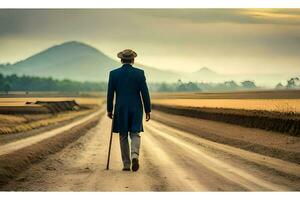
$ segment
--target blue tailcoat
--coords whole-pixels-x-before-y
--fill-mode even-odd
[[[107,94],[107,112],[113,112],[113,106],[114,94],[116,94],[116,99],[113,122],[113,132],[119,133],[123,133],[132,132],[132,133],[143,132],[143,105],[146,113],[151,112],[151,107],[150,98],[145,76],[143,70],[136,68],[129,64],[125,64],[121,67],[111,71],[109,75],[108,89]]]

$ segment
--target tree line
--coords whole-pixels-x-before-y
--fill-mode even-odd
[[[83,91],[87,92],[92,91],[105,91],[107,87],[107,83],[103,82],[83,82],[68,80],[69,79],[60,80],[54,79],[50,77],[46,78],[30,76],[22,75],[24,76],[18,76],[14,74],[5,76],[0,73],[0,91],[7,93],[11,91],[23,91],[27,92],[36,91],[49,91],[72,92],[79,92]]]
[[[238,84],[234,81],[226,81],[222,83],[214,83],[194,82],[184,82],[180,80],[179,80],[175,83],[159,83],[149,84],[150,90],[160,92],[194,92],[199,91],[197,92],[206,91],[227,91],[248,90],[252,90],[257,89],[257,88],[256,84],[252,81],[247,80],[242,82]]]
[[[288,80],[287,81],[286,85],[281,84],[283,83],[278,83],[275,88],[276,89],[300,89],[300,78],[296,77],[292,78],[291,78]]]
[[[66,79],[62,80],[54,79],[50,77],[46,78],[23,75],[24,76],[18,76],[14,74],[5,76],[0,73],[0,91],[7,93],[11,91],[23,91],[27,92],[36,91],[47,91],[70,92],[99,92],[107,90],[107,82],[87,82],[74,81]],[[174,83],[148,83],[150,91],[161,92],[185,92],[218,91],[227,91],[250,90],[254,90],[258,88],[254,82],[249,80],[244,81],[238,84],[234,81],[226,81],[222,83],[215,83],[193,82],[184,82],[180,80]],[[295,89],[300,88],[300,78],[292,78],[287,81],[286,85],[279,83],[274,89]]]

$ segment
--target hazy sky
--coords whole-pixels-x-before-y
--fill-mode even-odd
[[[132,48],[138,53],[137,62],[163,69],[169,69],[183,71],[195,71],[203,67],[208,67],[218,72],[230,74],[237,73],[300,73],[300,9],[160,9],[104,9],[82,10],[65,10],[0,10],[0,63],[18,61],[51,46],[72,40],[80,41],[92,45],[111,57],[115,59],[118,52],[126,48]]]

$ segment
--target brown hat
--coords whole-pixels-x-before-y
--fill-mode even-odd
[[[124,50],[121,52],[120,52],[117,54],[118,58],[123,59],[127,59],[129,60],[134,58],[137,57],[137,53],[130,49],[126,49]]]

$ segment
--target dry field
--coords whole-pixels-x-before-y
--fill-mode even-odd
[[[75,98],[57,97],[52,97],[34,98],[28,97],[30,98],[24,97],[20,97],[22,98],[0,98],[0,106],[5,106],[9,105],[14,106],[24,106],[26,102],[45,101],[64,101],[73,100],[75,99],[77,103],[81,104],[96,104],[101,105],[103,102],[103,98]]]
[[[26,102],[45,101],[62,101],[73,100],[74,98],[0,98],[0,134],[8,134],[28,131],[37,128],[59,123],[67,120],[71,120],[85,115],[94,111],[93,110],[69,111],[64,112],[53,115],[49,111],[46,107],[40,105],[30,104],[26,104]],[[92,105],[100,105],[103,103],[103,99],[95,98],[76,98],[76,102],[84,106],[88,106],[95,107]],[[8,112],[13,114],[2,114]],[[31,114],[25,114],[27,113],[33,113]]]
[[[300,113],[300,90],[289,90],[287,91],[260,91],[221,93],[162,93],[160,94],[156,93],[152,95],[154,104],[173,106],[193,107],[198,108],[228,108],[233,109],[254,110],[258,110],[273,111],[285,113]]]
[[[186,92],[166,93],[151,93],[152,98],[157,99],[300,99],[300,90],[263,90],[259,91],[248,91],[226,92]]]
[[[177,106],[191,107],[200,108],[228,108],[235,109],[256,110],[260,110],[273,111],[287,113],[300,113],[300,99],[154,99],[153,103],[162,105]]]
[[[9,134],[23,132],[38,128],[47,126],[59,123],[65,121],[74,119],[88,114],[91,113],[91,110],[86,110],[82,111],[74,111],[62,113],[55,115],[48,114],[26,115],[16,115],[18,116],[10,115],[0,115],[0,135],[3,134]]]
[[[263,91],[255,92],[218,93],[192,93],[154,94],[153,102],[153,109],[167,113],[172,114],[202,119],[224,122],[237,125],[253,128],[257,128],[279,132],[290,135],[296,136],[300,136],[300,128],[299,124],[300,114],[300,97],[298,97],[300,91]]]

